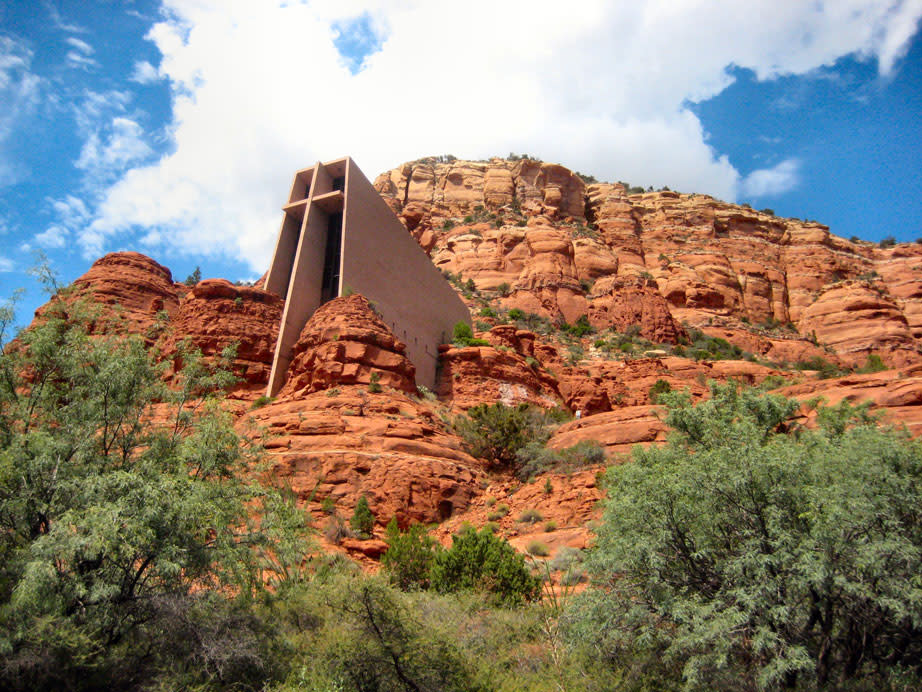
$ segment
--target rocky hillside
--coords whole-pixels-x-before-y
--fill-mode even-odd
[[[185,342],[213,358],[235,345],[233,368],[240,380],[225,400],[239,427],[266,448],[274,475],[292,486],[329,540],[365,560],[381,554],[383,542],[349,539],[342,523],[365,494],[381,528],[387,521],[437,523],[442,538],[466,520],[481,525],[490,520],[520,548],[537,533],[552,548],[585,546],[597,498],[596,473],[601,467],[547,470],[525,483],[470,456],[451,424],[453,417],[479,403],[530,403],[581,415],[557,427],[547,446],[563,450],[588,439],[602,445],[610,461],[622,461],[632,445],[661,442],[667,434],[655,404],[656,391],[685,388],[696,398],[707,394],[707,380],[732,380],[776,389],[806,401],[822,395],[830,402],[868,400],[894,423],[922,433],[922,245],[879,246],[837,237],[820,223],[782,218],[699,195],[671,192],[633,192],[622,183],[587,183],[566,168],[537,161],[414,161],[377,177],[376,187],[471,307],[479,345],[443,345],[437,392],[417,391],[404,348],[361,295],[339,298],[323,306],[307,323],[296,346],[288,383],[273,401],[263,398],[282,308],[281,298],[255,287],[209,278],[191,287],[174,282],[168,269],[138,253],[116,253],[100,258],[75,286],[105,307],[94,328],[141,333],[173,372],[181,367]],[[536,510],[543,521],[516,521],[525,509]]]

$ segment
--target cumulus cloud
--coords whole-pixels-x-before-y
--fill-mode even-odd
[[[165,17],[147,35],[163,55],[156,73],[169,82],[173,98],[172,149],[158,161],[132,167],[109,190],[80,238],[87,248],[101,248],[111,237],[137,226],[147,228],[147,241],[167,243],[193,253],[225,253],[261,271],[271,253],[281,202],[295,169],[349,152],[369,176],[407,160],[439,152],[477,159],[517,150],[560,162],[601,178],[705,192],[733,200],[739,192],[772,194],[797,181],[796,161],[751,174],[744,181],[731,163],[708,145],[707,134],[688,104],[710,99],[733,82],[733,68],[747,68],[762,80],[811,72],[849,54],[877,60],[881,75],[892,73],[922,14],[922,0],[838,0],[834,3],[779,3],[775,0],[701,2],[584,0],[562,10],[559,3],[481,0],[458,3],[370,0],[319,0],[308,5],[280,0],[255,3],[248,0],[164,0]],[[357,25],[363,33],[350,45],[342,34]],[[86,156],[100,157],[106,144],[100,140]]]
[[[16,183],[25,175],[25,171],[20,163],[7,153],[4,146],[19,123],[23,122],[34,110],[40,98],[42,80],[31,71],[32,52],[23,44],[5,36],[0,36],[0,187]]]
[[[143,130],[137,122],[124,117],[116,117],[111,122],[105,133],[92,132],[83,145],[79,158],[75,165],[81,169],[89,171],[98,177],[106,175],[114,171],[120,171],[130,164],[149,156],[153,152],[143,138]]]
[[[137,61],[134,65],[134,70],[129,80],[144,85],[153,83],[161,79],[158,70],[152,64],[147,61]]]
[[[793,189],[799,184],[800,164],[798,159],[792,158],[784,160],[772,167],[753,171],[742,180],[740,188],[741,194],[745,197],[757,198],[780,195]]]
[[[65,247],[67,245],[70,234],[66,228],[58,225],[53,225],[44,231],[35,235],[33,241],[40,247],[47,249],[57,249]]]
[[[13,271],[15,268],[15,263],[10,259],[4,256],[0,256],[0,273],[5,273]]]

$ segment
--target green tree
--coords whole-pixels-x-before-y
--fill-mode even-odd
[[[403,590],[424,589],[429,588],[429,571],[437,549],[437,543],[427,533],[421,524],[412,524],[406,532],[401,532],[396,521],[393,517],[386,528],[386,541],[389,548],[382,557],[381,562],[392,584]]]
[[[685,394],[662,394],[661,399],[670,409],[667,421],[676,431],[666,447],[635,448],[634,462],[613,467],[607,474],[608,499],[590,567],[597,582],[574,615],[574,637],[592,640],[609,661],[653,661],[665,675],[681,676],[687,689],[841,688],[860,679],[863,689],[917,689],[922,649],[922,455],[919,444],[899,434],[879,429],[866,411],[844,405],[820,410],[818,430],[793,429],[789,419],[799,404],[780,397],[711,384],[711,399],[693,407]]]
[[[185,278],[184,284],[191,287],[196,285],[201,279],[201,271],[199,266],[196,266],[193,272]]]
[[[510,467],[515,465],[517,452],[529,442],[537,439],[540,444],[547,440],[548,434],[543,429],[543,419],[525,403],[511,408],[499,402],[491,405],[480,404],[469,409],[465,415],[459,416],[454,421],[455,430],[465,442],[469,452],[474,456],[488,460],[495,466]]]
[[[432,588],[441,593],[472,589],[486,592],[496,604],[512,606],[536,599],[540,595],[541,581],[530,574],[523,558],[505,541],[486,529],[478,531],[468,526],[453,537],[452,548],[436,553],[431,567],[430,578]]]
[[[186,352],[176,387],[164,387],[161,372],[139,337],[87,335],[95,314],[77,300],[55,298],[35,324],[0,349],[0,652],[0,685],[7,689],[133,688],[170,666],[176,671],[194,659],[196,680],[268,675],[256,630],[258,625],[242,605],[262,588],[262,555],[273,554],[281,576],[291,545],[273,541],[304,524],[304,517],[272,491],[255,483],[247,469],[252,453],[234,432],[229,416],[219,410],[209,392],[228,383],[230,375],[206,365],[196,353]],[[6,337],[10,315],[0,318],[0,337]]]
[[[350,527],[358,534],[362,537],[369,537],[373,531],[375,520],[374,514],[371,511],[366,496],[363,494],[358,500],[352,516],[350,519]]]

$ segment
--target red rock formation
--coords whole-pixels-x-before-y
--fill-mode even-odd
[[[169,316],[174,315],[185,287],[173,282],[170,270],[144,255],[134,252],[118,252],[108,254],[98,259],[84,275],[74,281],[77,296],[88,296],[97,304],[105,308],[98,327],[103,330],[115,329],[131,333],[147,334],[157,320],[158,314],[162,312]]]
[[[307,322],[293,350],[286,383],[280,393],[279,397],[293,397],[329,388],[339,384],[371,383],[373,375],[380,385],[416,394],[415,368],[404,354],[405,346],[395,338],[387,326],[375,313],[365,296],[355,295],[337,298],[321,306]]]
[[[186,341],[208,358],[221,355],[223,350],[232,345],[237,346],[233,367],[234,373],[250,385],[266,385],[270,373],[283,302],[278,296],[257,288],[234,285],[224,279],[209,279],[200,282],[188,292],[174,312],[168,331],[161,339],[159,345],[165,357],[173,357],[180,343]]]
[[[412,522],[427,523],[441,521],[464,509],[480,491],[481,464],[462,450],[460,440],[446,429],[430,404],[416,401],[393,389],[371,394],[365,386],[343,385],[319,393],[296,392],[289,398],[283,389],[278,400],[254,411],[239,423],[247,431],[255,424],[266,450],[273,475],[288,484],[304,502],[313,499],[310,507],[319,517],[322,502],[329,497],[341,515],[349,518],[360,496],[365,494],[380,526],[395,516],[403,527]]]
[[[478,404],[501,402],[507,405],[530,403],[544,407],[557,406],[560,399],[556,380],[535,356],[535,333],[518,330],[512,325],[495,326],[487,335],[492,345],[457,348],[445,346],[440,349],[440,373],[437,392],[440,399],[451,402],[452,406],[463,410]]]

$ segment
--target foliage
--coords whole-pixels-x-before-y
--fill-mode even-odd
[[[484,690],[474,679],[475,669],[472,661],[464,656],[452,639],[436,628],[439,623],[425,620],[414,603],[379,579],[356,577],[334,577],[328,587],[319,586],[305,593],[299,609],[318,614],[296,639],[300,662],[293,669],[285,685],[277,690],[346,690],[390,692],[403,692],[415,690],[450,691]],[[281,610],[282,621],[296,621],[297,611],[289,607]]]
[[[304,515],[293,508],[292,500],[257,484],[248,470],[255,452],[236,436],[229,417],[218,409],[210,393],[227,385],[233,376],[207,365],[196,352],[184,350],[177,384],[167,388],[141,337],[89,335],[87,328],[97,317],[87,305],[63,295],[51,301],[39,320],[10,344],[0,344],[0,620],[0,686],[6,689],[132,689],[169,669],[197,684],[221,678],[227,685],[242,677],[257,683],[271,674],[264,646],[272,642],[245,605],[262,592],[262,574],[271,574],[277,585],[297,578],[304,547]],[[0,339],[5,338],[9,320],[0,319]]]
[[[540,593],[540,581],[531,575],[522,557],[504,540],[485,530],[477,531],[471,527],[467,527],[453,537],[452,548],[436,554],[431,567],[430,578],[432,588],[441,593],[472,589],[485,592],[494,604],[512,606],[536,599]]]
[[[486,346],[490,343],[482,339],[474,338],[473,331],[470,325],[463,321],[459,321],[454,325],[453,332],[453,344],[457,347],[461,348],[471,346]]]
[[[578,338],[581,338],[586,335],[595,333],[595,328],[588,322],[588,317],[584,314],[579,317],[576,322],[572,324],[562,323],[559,327],[560,331],[570,334]]]
[[[201,279],[202,274],[199,266],[196,266],[194,270],[184,281],[184,285],[191,287],[196,285]]]
[[[808,359],[794,363],[793,367],[798,370],[812,370],[817,372],[820,379],[826,379],[839,376],[847,373],[847,370],[843,369],[820,356],[814,356]]]
[[[868,354],[865,365],[857,369],[856,372],[861,373],[874,373],[887,370],[887,367],[879,355],[875,354]]]
[[[459,415],[454,422],[455,431],[464,441],[469,452],[476,457],[486,459],[494,466],[509,467],[515,463],[517,452],[536,436],[544,441],[548,435],[543,430],[541,414],[526,404],[510,407],[498,402],[492,405],[480,404],[469,409],[466,415]]]
[[[696,360],[705,360],[740,359],[746,354],[743,350],[720,337],[711,337],[696,329],[687,329],[689,337],[691,342],[687,352],[688,356]]]
[[[584,440],[570,447],[559,450],[555,450],[545,447],[542,441],[533,441],[528,443],[516,453],[516,474],[520,481],[526,482],[536,475],[549,471],[553,471],[557,473],[569,473],[590,466],[603,464],[606,460],[604,449],[600,444],[592,440]]]
[[[367,538],[373,531],[375,521],[375,517],[370,509],[367,498],[364,494],[358,500],[352,516],[349,523],[351,528],[361,537]]]
[[[526,509],[521,512],[517,520],[520,523],[534,524],[543,520],[543,516],[537,509]]]
[[[879,247],[883,248],[887,248],[895,246],[896,242],[895,238],[891,234],[879,240]]]
[[[386,540],[388,547],[380,562],[388,575],[390,582],[402,590],[425,589],[429,587],[429,572],[438,544],[426,532],[425,528],[419,524],[411,525],[405,533],[400,531],[395,518],[392,518],[387,527]]]
[[[573,641],[590,641],[614,667],[629,662],[639,676],[654,666],[663,686],[675,688],[682,679],[687,689],[843,688],[852,682],[863,681],[857,689],[918,688],[917,667],[922,657],[922,514],[922,448],[899,434],[876,428],[866,411],[844,405],[820,410],[818,430],[792,429],[788,420],[799,404],[786,398],[711,384],[711,398],[693,407],[687,394],[662,395],[670,410],[667,421],[676,431],[666,447],[635,448],[634,463],[612,467],[607,478],[608,498],[590,566],[597,585],[571,614]],[[904,676],[898,686],[892,676]]]
[[[659,402],[660,395],[672,391],[671,384],[666,380],[662,379],[658,379],[650,388],[648,393],[650,401],[655,404]]]
[[[376,371],[372,371],[369,377],[369,383],[367,389],[368,393],[379,393],[382,391],[382,387],[380,383],[380,372]]]
[[[549,555],[549,549],[547,545],[539,541],[530,541],[527,547],[527,554],[538,557],[545,557]]]

